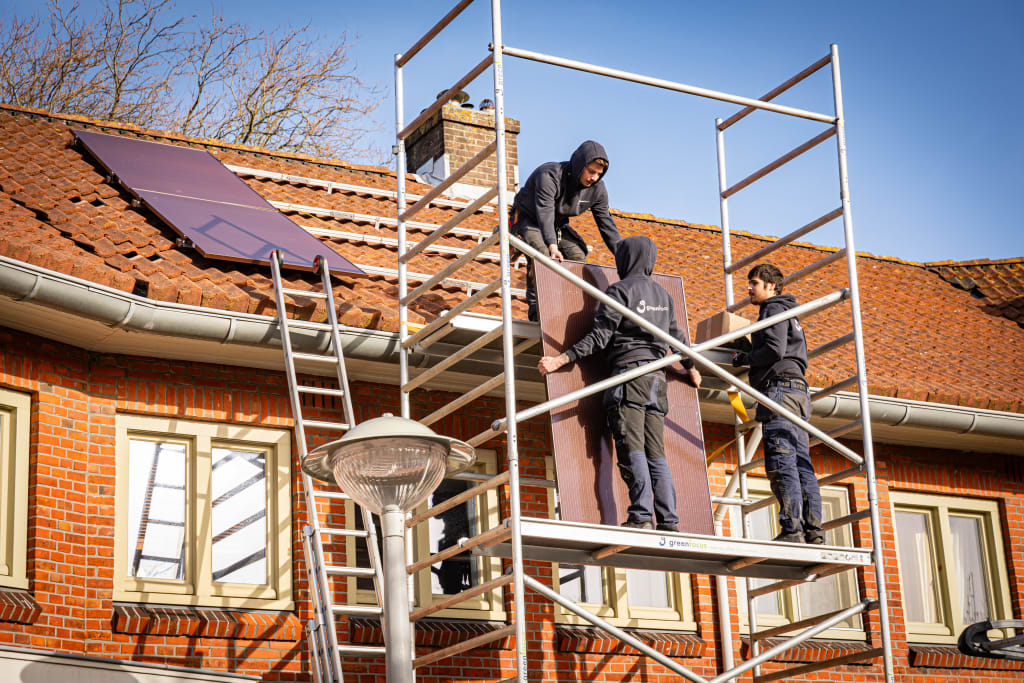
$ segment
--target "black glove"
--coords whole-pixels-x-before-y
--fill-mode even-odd
[[[732,356],[732,367],[738,367],[745,366],[749,365],[748,353],[741,351],[735,351]]]

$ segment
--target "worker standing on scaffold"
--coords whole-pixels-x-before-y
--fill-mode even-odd
[[[516,196],[512,206],[511,220],[512,224],[511,232],[534,248],[560,262],[566,259],[573,261],[587,262],[587,245],[578,233],[569,226],[569,218],[590,211],[609,250],[614,254],[616,246],[621,239],[618,229],[608,210],[608,195],[602,179],[609,167],[608,156],[602,144],[587,140],[577,148],[569,161],[544,163],[533,171]],[[539,321],[536,299],[534,262],[528,258],[526,295],[529,321]]]
[[[822,507],[819,486],[809,454],[808,432],[762,405],[758,404],[755,418],[762,423],[765,467],[771,488],[779,503],[780,532],[773,540],[800,543],[823,544]],[[809,417],[809,394],[805,374],[807,359],[805,334],[797,318],[793,317],[752,334],[750,352],[735,351],[732,361],[734,366],[750,365],[750,385],[806,421]],[[758,321],[796,307],[797,302],[793,295],[782,293],[783,275],[779,268],[769,263],[761,263],[748,272],[748,292],[751,303],[760,305]]]
[[[628,488],[630,502],[624,527],[677,531],[676,493],[664,451],[664,422],[668,407],[666,374],[663,370],[657,370],[606,390],[603,398],[609,427],[613,435],[619,471]],[[664,357],[670,349],[666,343],[656,340],[652,334],[603,303],[597,309],[593,329],[567,351],[557,356],[544,356],[538,364],[541,374],[545,375],[603,348],[613,375]],[[681,341],[688,343],[678,326],[671,295],[651,278],[656,260],[657,248],[653,241],[643,236],[631,236],[621,241],[615,252],[616,265],[620,280],[604,290],[607,295]],[[691,359],[681,361],[693,386],[699,387],[702,378]]]

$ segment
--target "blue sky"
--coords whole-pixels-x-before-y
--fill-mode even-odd
[[[1024,256],[1024,231],[1015,200],[1024,187],[1024,136],[1015,118],[1024,107],[1020,30],[1024,27],[1024,3],[1008,0],[861,0],[855,3],[819,3],[794,0],[747,0],[715,6],[707,2],[504,0],[504,44],[755,98],[827,53],[831,42],[838,44],[842,70],[850,183],[857,250],[920,262]],[[612,165],[607,180],[612,207],[694,222],[720,224],[713,118],[736,111],[731,105],[510,58],[505,69],[506,114],[521,121],[520,172],[523,179],[538,163],[566,158],[581,140],[597,139],[607,147]],[[265,27],[311,23],[326,35],[346,30],[359,39],[352,52],[363,78],[380,84],[386,100],[375,114],[381,129],[378,145],[386,149],[394,141],[393,54],[403,51],[455,4],[455,0],[306,1],[214,0],[228,17]],[[732,228],[763,234],[782,235],[839,205],[833,140],[729,199]],[[483,57],[490,41],[489,1],[478,0],[405,68],[406,121]],[[731,184],[822,130],[822,125],[759,112],[726,133],[727,175]],[[782,104],[831,113],[831,85],[826,69],[777,100]],[[490,95],[492,82],[489,70],[466,89],[475,103]],[[809,238],[819,244],[838,244],[838,222]],[[209,0],[177,0],[181,11],[208,12]],[[5,4],[23,9],[36,3],[16,0]],[[99,0],[81,0],[86,10]]]

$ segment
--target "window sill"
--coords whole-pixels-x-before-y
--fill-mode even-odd
[[[423,620],[416,623],[415,632],[416,646],[428,648],[446,648],[474,637],[494,632],[507,624],[476,620]],[[379,645],[384,643],[380,622],[375,619],[354,617],[349,619],[349,639],[352,644]],[[508,636],[483,645],[481,649],[512,649],[512,637]]]
[[[27,624],[34,623],[43,611],[28,591],[15,589],[0,589],[0,621]]]
[[[638,654],[634,649],[613,636],[597,628],[584,626],[557,625],[556,630],[558,651],[593,654]],[[627,630],[631,635],[665,655],[678,658],[700,658],[704,656],[706,645],[705,641],[695,634],[663,631],[635,630]]]
[[[991,659],[966,655],[960,652],[955,646],[933,645],[918,645],[910,644],[909,649],[909,662],[912,667],[931,668],[958,669],[1013,670],[1024,671],[1024,661]]]
[[[857,653],[872,649],[872,645],[864,642],[836,640],[809,640],[785,651],[771,661],[782,662],[807,663],[819,662]],[[761,652],[785,642],[785,638],[772,638],[761,641]],[[743,658],[750,658],[750,641],[746,636],[743,640]],[[851,663],[846,666],[873,666],[878,660],[870,659],[860,662]]]
[[[302,636],[302,625],[294,615],[270,612],[250,612],[205,608],[126,604],[115,604],[113,610],[113,632],[129,634],[179,636],[284,641],[299,641]]]

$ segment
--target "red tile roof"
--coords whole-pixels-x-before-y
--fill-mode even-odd
[[[241,177],[270,201],[312,208],[283,211],[303,227],[321,229],[320,237],[353,262],[370,268],[396,269],[395,228],[394,171],[248,148],[0,105],[0,254],[156,300],[263,314],[274,314],[271,276],[266,266],[211,261],[176,243],[175,234],[156,217],[130,205],[128,195],[110,182],[86,153],[72,144],[71,126],[96,125],[107,132],[207,148],[227,165],[259,170],[257,175],[238,170]],[[1024,330],[1010,320],[987,315],[970,293],[950,286],[927,265],[859,253],[858,262],[870,390],[874,394],[1024,413]],[[690,326],[722,309],[721,236],[719,228],[614,211],[622,234],[648,234],[659,246],[659,271],[684,277]],[[388,274],[337,278],[336,295],[343,324],[392,331],[397,330],[397,278]],[[849,332],[849,306],[841,305],[805,321],[810,348]],[[808,373],[811,383],[824,387],[854,374],[852,347],[816,358]],[[416,304],[411,320],[425,323],[465,295],[465,285],[450,281],[433,289]],[[788,288],[803,302],[833,291],[845,284],[845,267],[841,261]],[[800,242],[777,251],[774,260],[788,274],[828,256],[836,250]],[[490,233],[496,214],[479,212],[460,225],[472,234],[446,235],[435,244],[465,249],[478,243],[473,232]],[[452,277],[485,284],[498,276],[495,260],[482,258]],[[573,223],[595,248],[591,262],[612,264],[588,215]],[[433,273],[458,257],[434,250],[410,263],[411,272]],[[290,297],[289,313],[296,317],[319,320],[325,318],[322,302]],[[765,245],[770,238],[736,232],[731,249],[736,260]],[[433,205],[414,217],[416,222],[440,224],[456,214],[458,207]],[[329,189],[317,183],[269,178],[267,171],[374,189]],[[316,276],[293,271],[285,273],[290,287],[313,289]],[[499,313],[499,299],[494,295],[476,310]],[[522,267],[513,273],[513,287],[524,287]],[[430,188],[412,182],[408,191],[422,195]],[[745,296],[741,277],[734,284],[737,300]],[[1018,262],[999,262],[1006,272],[1021,268]],[[516,299],[516,314],[525,319],[525,305]],[[412,229],[411,241],[427,233]],[[360,218],[349,214],[376,216],[385,220]]]
[[[981,310],[992,315],[1005,317],[1024,327],[1024,258],[1015,258],[992,261],[987,259],[964,261],[943,261],[924,264],[952,285],[970,293]]]

